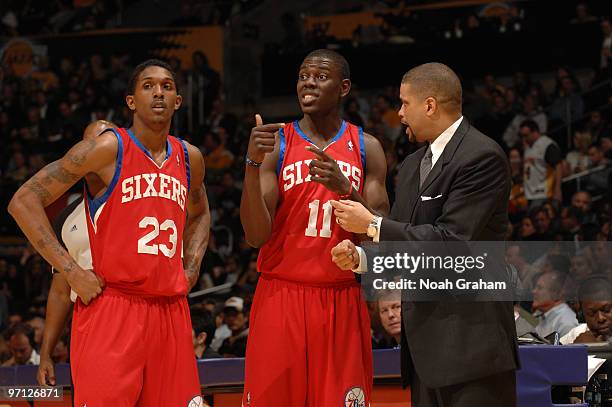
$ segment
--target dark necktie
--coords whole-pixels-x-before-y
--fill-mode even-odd
[[[426,151],[424,156],[421,161],[420,166],[420,189],[432,168],[432,155],[431,146],[429,145]]]

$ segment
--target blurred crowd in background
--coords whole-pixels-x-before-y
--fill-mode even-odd
[[[545,72],[516,71],[512,76],[491,74],[464,80],[464,114],[473,125],[498,142],[507,153],[512,170],[513,189],[509,204],[511,224],[507,239],[522,242],[508,248],[508,261],[518,269],[525,290],[533,294],[533,300],[516,305],[530,315],[546,314],[553,308],[567,317],[558,327],[565,334],[585,321],[579,300],[572,301],[583,282],[594,276],[610,278],[612,269],[607,245],[579,243],[611,241],[610,220],[612,213],[612,94],[609,89],[612,67],[612,26],[609,19],[592,16],[586,3],[577,3],[576,14],[567,24],[588,24],[596,27],[593,39],[601,44],[597,65],[560,66]],[[246,93],[241,105],[226,106],[225,92],[232,84],[223,81],[221,74],[210,67],[205,53],[195,52],[192,56],[193,67],[185,70],[177,58],[168,61],[176,71],[179,93],[189,81],[200,83],[205,99],[199,100],[197,94],[185,98],[184,106],[177,114],[172,132],[199,147],[205,155],[207,176],[205,181],[212,214],[211,238],[195,291],[230,283],[230,288],[191,300],[195,352],[198,357],[244,356],[248,329],[249,310],[257,282],[257,251],[246,244],[239,217],[239,207],[245,155],[248,137],[261,101]],[[81,138],[84,127],[93,120],[104,119],[122,126],[130,126],[130,114],[123,100],[131,69],[139,62],[122,53],[106,57],[96,54],[82,59],[52,55],[38,62],[38,69],[25,77],[14,76],[4,65],[0,67],[0,207],[5,208],[15,190],[44,165],[56,159]],[[51,279],[50,267],[21,237],[20,232],[5,210],[0,213],[0,250],[0,362],[11,364],[34,363],[41,343],[46,301]],[[118,26],[120,9],[131,1],[57,1],[2,2],[0,9],[0,36],[57,33]],[[399,107],[399,72],[386,86],[374,89],[363,89],[357,81],[343,104],[343,117],[380,139],[387,159],[387,186],[390,202],[394,202],[397,167],[417,146],[409,143],[397,114]],[[560,171],[559,193],[536,201],[525,195],[525,150],[533,138],[550,137],[560,154],[548,163],[551,171]],[[496,20],[496,25],[480,20],[475,11],[467,10],[439,30],[441,36],[460,38],[485,34],[489,30],[521,30],[521,8],[514,7],[510,17]],[[383,297],[371,306],[374,347],[396,347],[400,328],[399,301]],[[220,23],[252,2],[223,2],[184,2],[177,25]],[[541,279],[558,280],[556,296],[560,302],[539,307],[537,299]],[[524,242],[571,241],[573,250],[563,250],[553,244],[544,256],[529,254]],[[413,14],[397,20],[387,16],[381,32],[388,38],[402,36],[407,19],[419,17]],[[68,361],[68,328],[53,355],[56,362]],[[185,118],[189,105],[202,104],[203,112],[190,131]],[[288,46],[298,23],[289,17],[283,19],[288,35],[278,46]],[[68,201],[82,192],[80,184],[69,192]],[[362,41],[366,33],[356,32],[354,41]],[[541,327],[544,336],[548,327]]]

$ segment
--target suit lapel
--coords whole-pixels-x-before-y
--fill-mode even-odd
[[[444,165],[450,162],[455,153],[458,146],[469,128],[469,124],[464,117],[461,123],[445,147],[440,157],[428,175],[419,192],[422,193],[431,185],[440,174]]]
[[[420,197],[438,177],[441,173],[445,165],[450,162],[456,151],[460,143],[470,126],[466,118],[464,117],[459,126],[445,147],[440,157],[428,175],[420,189],[418,189],[417,193],[414,195],[415,199],[411,207],[410,220],[413,221],[413,217],[416,208],[421,200]],[[423,157],[424,153],[419,156]]]
[[[406,187],[408,195],[408,199],[406,201],[405,211],[402,212],[409,214],[407,219],[410,223],[412,220],[412,215],[419,199],[420,169],[420,163],[426,151],[426,146],[416,151],[413,156],[413,160],[408,167],[412,169],[412,173],[407,176],[406,181]]]

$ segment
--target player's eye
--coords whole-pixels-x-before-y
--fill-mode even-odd
[[[306,80],[308,79],[308,75],[303,73],[299,74],[299,79],[302,80]]]
[[[320,74],[318,77],[319,80],[325,80],[327,79],[327,75],[323,74]]]
[[[166,83],[164,87],[166,90],[170,90],[172,89],[172,85],[168,83],[167,84]]]
[[[146,82],[143,86],[144,89],[149,89],[151,88],[151,84],[147,82],[147,84]]]

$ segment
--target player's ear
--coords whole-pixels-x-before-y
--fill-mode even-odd
[[[343,79],[341,85],[341,97],[344,97],[348,95],[350,91],[351,87],[351,83],[350,79]]]
[[[125,98],[127,106],[131,111],[135,111],[136,109],[134,98],[134,96],[132,95],[127,95]]]
[[[207,334],[206,332],[201,332],[197,337],[197,343],[200,345],[204,344],[206,342]]]
[[[182,101],[182,97],[181,95],[177,95],[175,102],[174,110],[177,111],[181,107]]]
[[[438,109],[437,104],[437,100],[433,97],[428,97],[425,101],[426,114],[427,116],[431,116],[435,114],[436,113]]]

